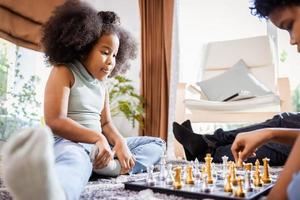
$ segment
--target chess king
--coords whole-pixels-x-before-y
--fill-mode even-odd
[[[280,128],[265,128],[243,133],[236,136],[231,148],[232,153],[236,161],[238,158],[238,154],[241,150],[240,159],[244,160],[255,152],[257,148],[269,142],[277,142],[292,145],[292,149],[285,164],[284,168],[274,186],[266,198],[270,200],[277,199],[283,200],[286,199],[295,200],[300,198],[300,172],[299,174],[300,167],[300,159],[299,155],[300,149],[300,128],[291,128],[284,127]],[[264,18],[269,20],[280,29],[285,30],[290,34],[290,45],[296,45],[299,53],[300,51],[300,0],[253,0],[250,8],[253,14],[261,18]],[[267,173],[263,180],[268,181]],[[295,123],[300,124],[298,119]],[[299,115],[299,113],[295,113],[295,115]],[[265,161],[267,166],[268,163]]]

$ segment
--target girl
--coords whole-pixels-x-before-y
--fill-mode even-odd
[[[145,170],[147,166],[157,163],[164,150],[165,143],[160,138],[144,137],[135,137],[124,139],[112,123],[110,114],[108,94],[105,87],[105,79],[109,76],[114,76],[120,72],[124,72],[129,68],[128,59],[136,58],[136,43],[130,34],[120,26],[119,16],[112,12],[97,12],[87,4],[77,1],[67,1],[65,4],[55,9],[53,15],[44,26],[42,42],[46,56],[53,67],[48,80],[45,91],[45,119],[46,123],[55,135],[54,139],[54,158],[51,152],[51,138],[47,129],[32,129],[26,130],[9,141],[4,149],[4,175],[5,181],[14,196],[18,199],[78,199],[93,170],[104,175],[115,175],[127,173],[137,173]]]

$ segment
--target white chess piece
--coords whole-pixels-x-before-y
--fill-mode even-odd
[[[211,191],[208,185],[208,177],[206,173],[203,177],[204,181],[203,182],[202,188],[202,192],[208,193],[211,192]]]
[[[227,171],[227,167],[228,157],[227,156],[223,156],[222,159],[222,176],[225,180],[226,179]]]
[[[245,174],[245,179],[244,177],[245,181],[244,187],[247,192],[252,192],[253,190],[253,188],[251,184],[251,172],[250,171],[246,171]]]
[[[147,179],[146,181],[149,186],[154,186],[156,181],[155,180],[153,173],[154,167],[153,165],[149,166],[147,168]]]
[[[160,165],[160,172],[159,177],[160,181],[165,181],[166,179],[167,174],[166,163],[166,155],[165,153],[161,156]]]
[[[168,164],[167,166],[167,170],[166,183],[168,185],[173,185],[174,180],[172,170],[172,164]]]

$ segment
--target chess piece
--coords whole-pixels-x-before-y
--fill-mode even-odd
[[[211,191],[208,185],[208,176],[206,173],[203,178],[204,179],[202,187],[202,192],[208,193],[212,192]]]
[[[235,194],[236,197],[245,197],[245,192],[243,188],[243,181],[241,177],[238,177],[237,182],[238,182],[238,186],[236,191]]]
[[[188,184],[193,185],[194,183],[193,175],[192,171],[193,173],[192,169],[193,170],[192,166],[188,165],[190,166],[187,166],[186,171],[187,176],[186,179],[186,184]]]
[[[225,180],[227,173],[227,167],[228,157],[227,156],[223,156],[222,159],[222,175]]]
[[[258,159],[256,159],[255,164],[255,173],[253,175],[254,180],[255,178],[258,170],[259,172],[260,170],[260,163]]]
[[[159,177],[160,181],[165,181],[167,175],[166,164],[166,155],[164,152],[162,156],[161,155],[160,164],[160,172]]]
[[[226,178],[226,182],[224,186],[224,190],[225,192],[229,192],[232,193],[233,189],[232,188],[231,177],[229,173]]]
[[[174,180],[172,172],[172,164],[168,164],[167,167],[167,172],[166,181],[165,181],[167,185],[173,185]]]
[[[263,183],[267,184],[272,182],[271,181],[269,174],[269,160],[268,158],[264,158],[263,161],[263,168],[264,166],[263,170],[263,174],[262,179]]]
[[[253,182],[254,186],[258,187],[262,187],[262,183],[260,173],[260,163],[258,159],[257,159],[255,163],[255,169],[254,178]]]
[[[252,163],[245,163],[244,166],[245,171],[251,171],[252,169],[252,165],[253,167]]]
[[[237,183],[236,172],[235,164],[233,162],[230,167],[230,172],[231,182],[233,186],[237,186],[238,182]]]
[[[185,165],[183,165],[182,167],[181,174],[182,172],[181,176],[181,180],[184,182],[185,181],[187,177],[187,172],[186,174],[187,170],[187,166]]]
[[[242,168],[243,166],[243,162],[240,157],[242,156],[240,156],[241,154],[241,150],[238,154],[238,161],[236,167],[238,168]]]
[[[212,172],[212,168],[211,164],[213,159],[211,156],[211,154],[206,154],[205,161],[206,165],[207,181],[208,184],[213,184]]]
[[[173,185],[175,189],[181,189],[183,184],[182,185],[181,176],[181,167],[179,166],[175,168],[175,174],[174,181]]]
[[[245,173],[245,190],[248,192],[252,192],[253,190],[253,188],[251,184],[251,171],[247,170]]]
[[[196,180],[196,181],[200,181],[201,177],[200,169],[200,165],[198,159],[196,159],[194,163],[194,169],[193,167],[194,171],[194,176]]]
[[[149,186],[154,186],[156,181],[155,180],[153,173],[154,167],[153,165],[149,166],[147,168],[147,179],[146,181]]]
[[[201,180],[204,180],[204,176],[206,172],[206,168],[205,165],[202,165],[201,168]]]

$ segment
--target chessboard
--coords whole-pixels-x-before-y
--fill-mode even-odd
[[[258,199],[262,196],[266,195],[275,183],[281,168],[277,168],[269,167],[269,159],[264,158],[262,167],[257,159],[254,166],[252,163],[235,163],[232,161],[228,161],[228,158],[224,155],[222,164],[217,164],[212,162],[213,158],[208,154],[205,158],[205,163],[201,163],[197,161],[188,162],[178,165],[167,164],[166,159],[162,157],[160,164],[157,166],[149,166],[147,170],[147,178],[133,181],[125,183],[125,189],[134,190],[141,190],[150,189],[156,192],[180,196],[188,198],[193,198],[200,199],[204,198],[221,200],[228,199],[242,199],[251,200]]]

